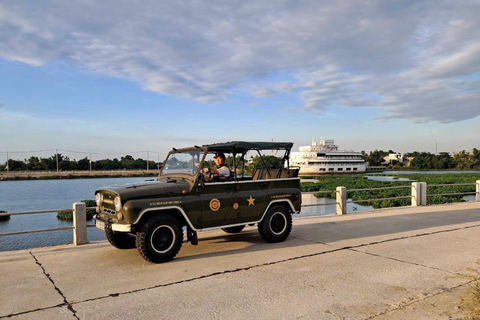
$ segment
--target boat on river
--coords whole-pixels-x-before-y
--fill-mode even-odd
[[[336,173],[334,174],[343,173],[366,172],[367,164],[363,158],[361,153],[350,150],[340,150],[333,140],[328,140],[320,139],[319,143],[312,139],[312,146],[299,146],[299,152],[291,152],[290,163],[291,165],[300,167],[299,174],[304,175]]]

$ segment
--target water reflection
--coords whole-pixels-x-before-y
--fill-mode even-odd
[[[302,194],[302,205],[323,204],[320,206],[304,207],[302,208],[300,216],[325,215],[336,214],[336,200],[331,198],[318,198],[311,194]],[[354,212],[367,210],[371,210],[374,208],[371,206],[365,206],[357,204],[351,203],[347,203],[347,212]],[[346,200],[351,202],[351,199]]]

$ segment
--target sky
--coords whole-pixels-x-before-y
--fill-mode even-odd
[[[32,156],[50,157],[57,151],[76,160],[91,155],[93,159],[113,158],[130,154],[135,157],[163,158],[171,148],[237,140],[256,141],[290,141],[295,143],[294,150],[321,138],[334,140],[341,149],[370,152],[374,150],[450,152],[480,148],[480,1],[459,0],[339,1],[193,1],[112,1],[5,0],[0,3],[0,163],[6,162],[6,157],[22,159]]]

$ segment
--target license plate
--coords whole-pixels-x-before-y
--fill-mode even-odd
[[[96,220],[95,225],[96,223],[96,227],[102,230],[105,230],[106,226],[104,222],[99,220]]]

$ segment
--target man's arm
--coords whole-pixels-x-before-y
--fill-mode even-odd
[[[230,169],[226,166],[222,166],[222,167],[218,169],[212,168],[210,168],[210,172],[214,174],[216,174],[222,177],[230,177]]]
[[[218,172],[219,176],[226,177],[230,177],[230,170],[227,166],[223,166],[217,170],[216,171]]]

